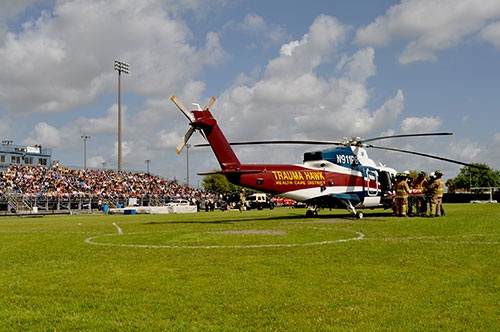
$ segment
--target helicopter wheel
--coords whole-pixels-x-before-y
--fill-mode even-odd
[[[317,212],[316,210],[312,210],[310,209],[306,211],[306,217],[313,218],[311,217],[317,216]]]
[[[356,213],[356,219],[363,219],[364,215],[363,212],[360,211]]]

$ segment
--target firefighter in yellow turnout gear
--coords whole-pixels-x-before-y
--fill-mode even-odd
[[[437,217],[441,216],[442,201],[444,190],[445,184],[442,178],[443,173],[439,169],[433,173],[435,173],[435,179],[428,188],[428,191],[430,196],[430,217]]]
[[[406,180],[407,175],[403,173],[397,173],[396,176],[396,215],[402,217],[407,217],[408,203],[408,196],[410,189]]]
[[[426,173],[423,171],[421,171],[416,179],[412,181],[412,186],[417,196],[414,198],[415,208],[415,214],[418,216],[425,215],[427,208],[426,200],[424,194],[424,192],[428,184],[426,177]]]

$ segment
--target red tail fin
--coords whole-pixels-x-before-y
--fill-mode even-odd
[[[212,148],[217,159],[223,171],[224,170],[238,170],[240,163],[229,143],[222,132],[216,120],[208,109],[201,111],[194,111],[192,112],[195,117],[195,121],[190,124],[194,127],[203,131],[204,134]]]
[[[204,110],[196,110],[189,113],[179,101],[173,95],[171,99],[187,117],[190,121],[191,128],[179,144],[177,150],[179,152],[190,137],[193,131],[196,129],[200,130],[201,132],[208,141],[220,165],[222,170],[228,171],[235,170],[239,170],[241,164],[217,123],[217,121],[213,116],[209,110],[209,107],[215,102],[215,98],[212,98],[205,108]]]

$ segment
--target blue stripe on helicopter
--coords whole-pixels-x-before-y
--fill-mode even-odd
[[[348,200],[352,202],[361,202],[361,200],[358,194],[352,193],[351,194],[347,193],[340,193],[338,194],[332,194],[331,196],[338,199],[344,200]]]
[[[338,165],[345,167],[351,168],[355,168],[360,165],[358,158],[353,152],[350,147],[342,147],[334,149],[326,150],[321,152],[323,159]]]

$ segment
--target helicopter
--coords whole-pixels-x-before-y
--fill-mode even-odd
[[[376,162],[369,158],[366,148],[380,149],[413,154],[468,166],[475,166],[460,161],[413,151],[372,145],[368,142],[390,138],[445,135],[453,135],[449,132],[409,134],[386,136],[364,139],[357,137],[344,138],[340,141],[268,141],[228,142],[210,109],[216,100],[213,96],[203,109],[197,103],[192,104],[198,109],[190,111],[172,94],[171,100],[186,117],[189,121],[190,127],[175,149],[179,155],[194,132],[199,131],[209,144],[199,144],[194,146],[211,146],[221,168],[217,173],[223,174],[232,184],[306,203],[309,207],[305,215],[311,217],[317,215],[319,210],[325,208],[346,208],[351,216],[361,219],[364,215],[360,209],[391,208],[393,203],[394,191],[393,181],[396,174],[396,170]],[[235,145],[252,145],[254,144],[297,144],[332,145],[336,147],[319,151],[305,152],[303,156],[303,164],[242,164],[231,147]],[[199,174],[205,175],[214,173]]]

